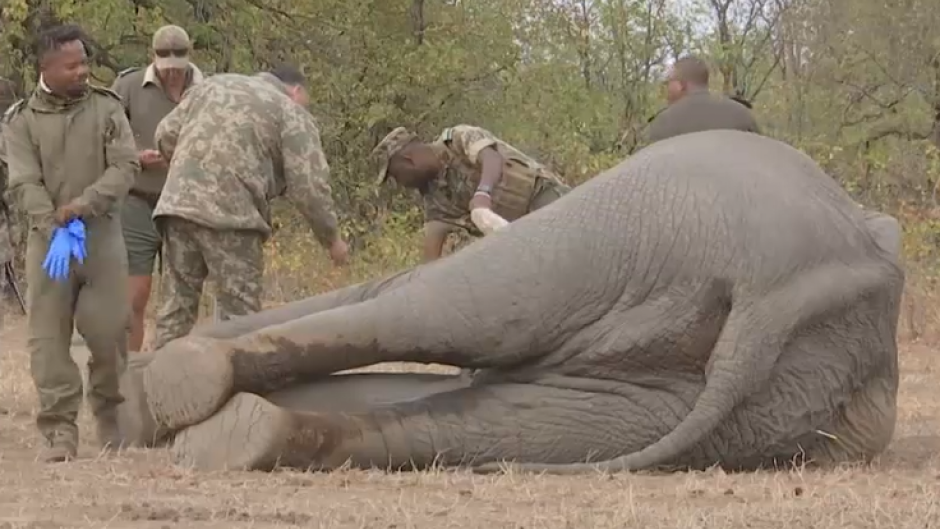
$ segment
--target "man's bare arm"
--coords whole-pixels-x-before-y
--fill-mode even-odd
[[[500,183],[503,175],[503,168],[505,161],[502,155],[493,147],[489,146],[481,150],[479,154],[479,158],[481,165],[481,174],[480,187],[487,187],[493,190]]]

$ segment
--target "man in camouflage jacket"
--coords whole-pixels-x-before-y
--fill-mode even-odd
[[[169,163],[166,183],[152,215],[162,236],[165,268],[163,304],[158,312],[154,348],[158,349],[171,340],[189,333],[197,320],[199,300],[205,279],[210,272],[216,280],[218,310],[223,320],[261,310],[263,264],[263,244],[272,234],[269,200],[285,194],[310,224],[316,241],[329,250],[333,262],[339,265],[347,259],[347,247],[338,230],[329,177],[329,168],[313,117],[302,107],[309,101],[301,72],[287,66],[253,76],[221,74],[209,77],[188,90],[179,105],[162,120],[155,133],[156,148]]]
[[[382,183],[390,176],[404,187],[418,190],[423,198],[425,221],[424,259],[430,261],[440,258],[448,234],[460,228],[474,236],[483,235],[471,219],[471,211],[477,209],[491,210],[507,221],[511,222],[552,202],[571,190],[557,174],[482,128],[469,125],[458,125],[447,129],[432,143],[424,143],[404,127],[398,127],[381,140],[372,153],[379,165],[378,184]]]

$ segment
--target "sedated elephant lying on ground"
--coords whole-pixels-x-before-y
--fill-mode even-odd
[[[497,470],[501,461],[513,461],[520,470],[568,472],[721,467],[741,470],[802,460],[819,463],[867,460],[886,449],[894,431],[898,382],[896,333],[904,274],[898,259],[900,231],[894,218],[866,213],[806,155],[777,140],[744,132],[717,130],[679,136],[648,147],[552,204],[444,259],[405,272],[215,326],[167,345],[142,372],[146,398],[155,419],[173,433],[175,460],[203,469],[288,467],[329,470],[350,463],[353,467],[420,468],[434,464],[471,466],[481,472]],[[481,370],[469,386],[455,377],[445,380],[455,388],[432,392],[415,379],[415,393],[390,404],[313,409],[311,401],[277,406],[276,392],[313,390],[334,372],[390,361],[437,363]]]

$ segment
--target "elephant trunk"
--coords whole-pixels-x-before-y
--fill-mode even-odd
[[[258,313],[237,317],[230,320],[198,327],[189,335],[221,339],[236,338],[257,331],[266,327],[285,323],[320,312],[368,300],[406,284],[411,278],[412,270],[406,270],[386,277],[349,286],[262,311]]]

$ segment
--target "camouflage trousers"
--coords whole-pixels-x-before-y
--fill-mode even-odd
[[[262,234],[254,231],[216,230],[176,217],[158,219],[158,228],[161,232],[164,270],[161,293],[162,303],[158,311],[153,348],[158,349],[170,341],[190,333],[198,318],[199,303],[206,278],[211,274],[216,286],[217,306],[222,320],[257,312],[261,309],[262,283],[264,264]]]

